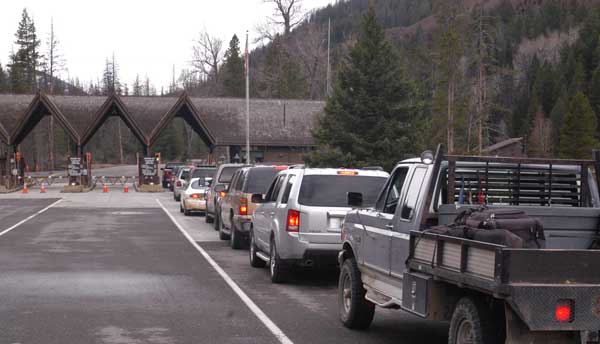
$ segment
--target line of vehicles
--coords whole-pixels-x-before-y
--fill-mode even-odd
[[[600,155],[594,160],[551,160],[460,156],[444,154],[441,146],[436,153],[426,152],[419,158],[400,161],[390,174],[377,167],[357,169],[339,168],[312,168],[300,166],[224,164],[217,167],[184,167],[177,171],[173,192],[186,215],[195,210],[203,212],[207,222],[212,222],[221,240],[229,240],[233,249],[248,248],[250,266],[257,268],[268,267],[273,284],[286,282],[296,267],[339,268],[338,313],[343,326],[358,330],[370,327],[376,308],[400,309],[425,319],[450,322],[448,343],[600,343],[600,198],[598,186]],[[543,244],[532,249],[486,239],[493,234],[513,235],[504,229],[488,230],[483,223],[503,223],[500,218],[512,213],[521,213],[542,224],[545,235]],[[492,215],[475,230],[484,235],[475,239],[465,233],[476,229],[456,225],[461,217],[481,209]],[[529,223],[521,220],[506,223]]]

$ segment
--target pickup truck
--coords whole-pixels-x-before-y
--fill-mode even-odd
[[[597,343],[600,326],[600,253],[598,249],[600,209],[597,178],[591,170],[600,171],[600,153],[595,152],[595,160],[561,160],[458,156],[444,155],[441,145],[435,154],[426,151],[420,158],[400,162],[395,168],[380,194],[374,208],[362,208],[361,194],[348,193],[348,204],[355,209],[346,215],[342,230],[343,249],[338,256],[341,269],[338,290],[339,316],[344,326],[355,329],[364,329],[370,326],[376,306],[403,310],[425,319],[450,322],[448,343]],[[484,242],[438,234],[427,229],[453,223],[460,210],[482,206],[494,209],[519,209],[543,222],[546,239],[546,248],[520,249]]]

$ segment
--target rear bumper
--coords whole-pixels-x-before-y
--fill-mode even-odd
[[[286,232],[281,235],[278,248],[278,252],[281,258],[287,260],[298,260],[300,261],[317,258],[321,260],[332,260],[334,264],[336,263],[338,254],[342,247],[341,239],[338,243],[316,243],[303,240],[297,233],[288,233]]]
[[[206,201],[204,200],[199,200],[188,199],[184,200],[185,209],[193,211],[206,211]]]
[[[250,230],[252,223],[252,216],[248,215],[234,215],[233,222],[233,226],[240,232],[244,234],[248,234]]]

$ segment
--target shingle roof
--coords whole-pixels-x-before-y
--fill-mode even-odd
[[[171,97],[119,97],[133,118],[135,119],[146,136],[149,136],[160,120],[175,104],[179,98]]]
[[[153,130],[157,130],[159,123],[175,110],[174,106],[183,102],[191,105],[191,110],[196,112],[202,128],[206,127],[212,144],[221,145],[243,145],[245,140],[246,106],[245,99],[227,98],[189,98],[185,93],[178,98],[172,97],[117,97],[112,100],[122,103],[124,111],[134,120],[136,125],[147,141]],[[325,103],[317,101],[256,99],[250,101],[250,140],[252,145],[275,146],[310,146],[315,144],[312,133],[317,117],[323,110]],[[41,98],[56,109],[57,115],[64,117],[68,125],[72,126],[78,136],[82,137],[92,128],[101,108],[111,98],[96,96],[48,96],[41,94]],[[15,137],[15,124],[24,117],[35,95],[0,95],[0,122],[11,137]]]
[[[270,100],[256,99],[250,101],[250,141],[252,145],[289,146],[306,146],[315,144],[312,132],[316,122],[316,118],[323,110],[325,103],[318,101],[286,100]],[[243,145],[245,141],[246,103],[244,99],[221,98],[191,98],[191,101],[220,145]]]
[[[73,126],[79,136],[82,136],[92,121],[97,112],[107,100],[107,97],[95,96],[48,96],[49,99],[55,104],[58,109]]]
[[[0,122],[9,134],[13,131],[19,120],[25,116],[27,111],[35,96],[33,95],[16,95],[0,94]]]

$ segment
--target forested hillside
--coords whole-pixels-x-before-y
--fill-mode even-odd
[[[529,156],[589,157],[590,149],[597,146],[598,132],[600,70],[597,65],[600,58],[600,7],[598,1],[524,0],[436,0],[432,1],[372,1],[378,21],[386,30],[387,37],[398,49],[406,78],[414,84],[422,105],[420,115],[411,120],[420,122],[415,127],[425,131],[421,134],[423,147],[431,147],[438,142],[445,142],[452,151],[477,153],[490,144],[512,137],[524,137]],[[368,6],[369,1],[346,1],[317,12],[299,30],[312,26],[324,26],[331,17],[336,67],[352,43],[359,16]]]
[[[358,39],[363,19],[369,8],[373,8],[375,18],[399,63],[399,77],[410,89],[411,116],[402,116],[401,128],[411,128],[411,139],[397,142],[411,142],[402,151],[412,153],[444,141],[453,152],[478,153],[491,144],[513,137],[523,137],[529,156],[587,157],[600,138],[600,0],[345,0],[309,13],[301,12],[302,0],[264,0],[274,6],[274,16],[257,27],[251,39],[257,43],[250,53],[250,96],[261,98],[327,99],[340,84],[339,75]],[[100,66],[97,80],[81,81],[75,77],[63,82],[66,61],[61,58],[59,42],[51,26],[45,40],[39,37],[32,18],[24,10],[22,20],[15,33],[15,49],[4,66],[0,65],[0,93],[32,93],[41,88],[48,93],[104,95],[114,92],[127,96],[155,96],[176,94],[185,89],[193,96],[244,97],[244,37],[223,37],[207,30],[201,31],[190,50],[192,64],[173,76],[169,89],[156,89],[142,71],[134,80],[122,81],[116,56],[107,57],[105,66]],[[133,136],[116,119],[109,121],[87,147],[99,161],[131,161],[139,148]],[[57,149],[55,160],[61,160],[72,151],[72,145],[58,127],[45,119],[23,146],[37,162],[54,155],[50,146]],[[168,159],[183,159],[206,151],[195,135],[182,123],[175,122],[154,147]],[[328,74],[328,26],[330,21],[330,67]],[[107,140],[121,143],[115,147],[103,147],[101,143]],[[277,6],[282,1],[290,6]]]

